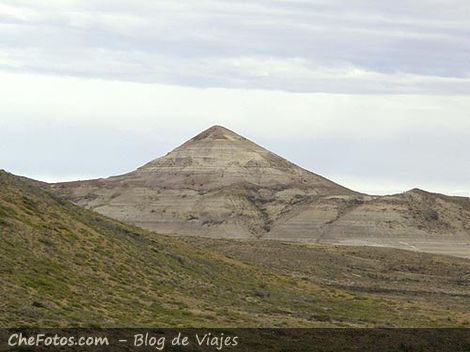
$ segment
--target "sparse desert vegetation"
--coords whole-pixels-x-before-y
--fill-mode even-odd
[[[335,326],[339,327],[392,326],[408,327],[469,326],[470,314],[464,309],[469,293],[470,260],[373,248],[362,249],[345,247],[292,245],[279,242],[240,242],[168,237],[127,225],[79,207],[59,198],[30,181],[0,172],[0,263],[1,281],[0,326],[5,327],[32,326],[50,327],[93,326],[229,327],[294,327]]]

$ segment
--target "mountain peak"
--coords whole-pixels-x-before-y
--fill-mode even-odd
[[[191,141],[204,140],[206,139],[211,140],[218,140],[222,139],[231,140],[244,140],[245,138],[232,131],[225,127],[219,125],[215,125],[200,133],[191,139]]]
[[[166,187],[170,189],[192,189],[197,191],[222,189],[228,187],[250,184],[252,188],[262,187],[266,188],[306,190],[313,194],[326,194],[330,195],[343,194],[352,194],[355,193],[326,179],[302,168],[277,155],[232,131],[220,125],[215,125],[200,133],[164,156],[149,162],[130,174],[134,180],[140,179],[145,184],[154,187]]]

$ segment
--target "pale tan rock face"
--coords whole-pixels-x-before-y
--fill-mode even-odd
[[[165,186],[178,189],[185,188],[201,190],[212,190],[237,184],[248,183],[258,187],[275,188],[289,188],[293,186],[306,189],[319,194],[348,194],[352,192],[319,176],[305,170],[272,153],[250,141],[221,126],[214,126],[203,132],[166,155],[147,164],[129,175],[145,181],[147,185]]]
[[[149,163],[130,173],[105,179],[56,184],[51,186],[56,192],[84,207],[90,208],[102,214],[162,233],[231,238],[267,238],[280,240],[388,246],[451,254],[470,257],[470,203],[468,199],[435,195],[420,191],[415,191],[396,196],[376,197],[357,193],[297,166],[223,127],[213,126],[166,155]]]

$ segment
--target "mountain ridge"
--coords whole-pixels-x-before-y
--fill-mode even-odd
[[[470,256],[470,203],[462,199],[413,189],[405,193],[386,196],[372,196],[356,192],[294,164],[224,127],[216,125],[200,133],[165,155],[147,163],[135,171],[105,179],[54,184],[50,186],[53,191],[78,204],[114,218],[162,233],[227,238],[259,238],[290,241],[386,246],[442,253],[461,256]]]

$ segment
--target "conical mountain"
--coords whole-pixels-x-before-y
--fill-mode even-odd
[[[350,196],[356,193],[309,171],[303,169],[222,126],[212,126],[167,154],[127,174],[104,179],[57,184],[52,188],[81,205],[109,216],[160,232],[193,235],[232,237],[259,237],[271,230],[272,223],[295,203],[307,197],[330,196]]]
[[[145,181],[147,185],[166,186],[170,188],[181,188],[213,190],[233,185],[247,184],[255,187],[284,188],[297,187],[303,189],[308,189],[313,193],[324,195],[341,194],[349,194],[353,192],[311,172],[305,170],[226,128],[221,126],[213,126],[193,138],[164,156],[148,163],[134,172],[127,175]]]
[[[296,165],[267,150],[226,128],[214,125],[165,155],[129,173],[104,179],[56,184],[51,186],[57,193],[78,204],[117,219],[165,234],[172,234],[235,238],[263,238],[289,241],[320,242],[397,247],[470,257],[470,200],[414,191],[398,195],[381,197],[364,195],[350,190]]]

